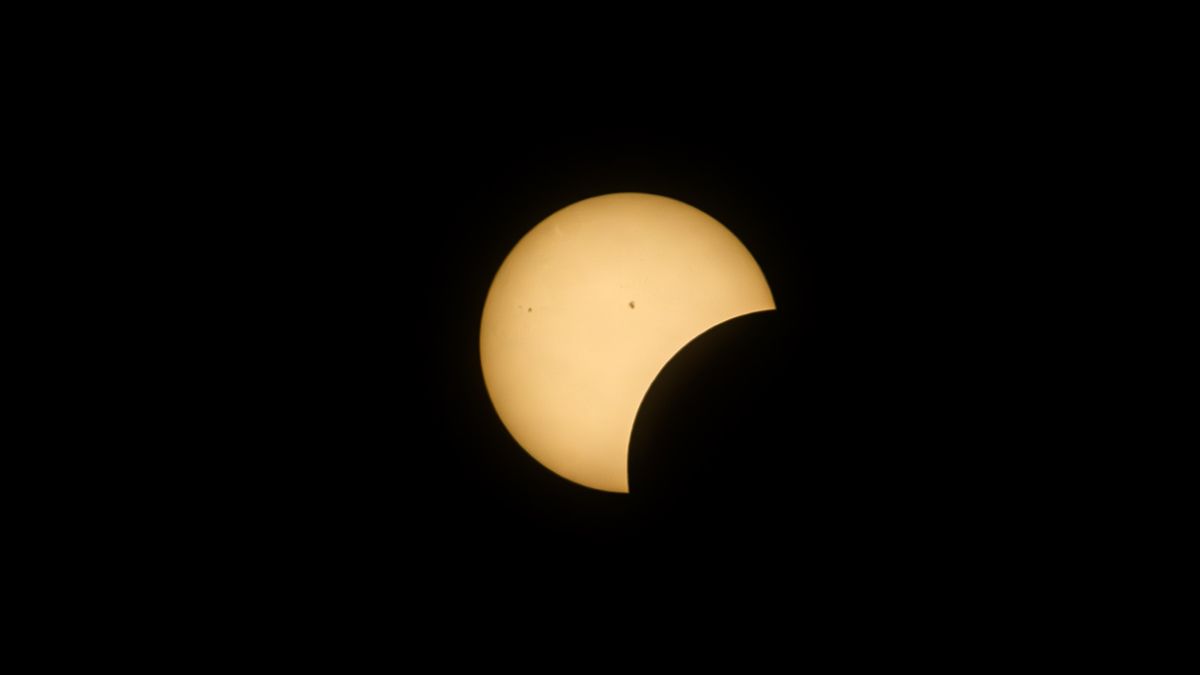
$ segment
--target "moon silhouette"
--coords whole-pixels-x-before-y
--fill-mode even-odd
[[[713,326],[745,314],[776,309],[772,293],[755,259],[731,231],[700,210],[668,197],[637,193],[616,193],[583,200],[555,212],[527,233],[511,251],[496,274],[485,301],[480,332],[481,363],[487,390],[499,417],[518,444],[543,465],[568,480],[599,490],[628,493],[628,445],[639,406],[658,373],[680,349]]]

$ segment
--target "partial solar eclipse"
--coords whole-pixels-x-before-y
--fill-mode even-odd
[[[493,405],[512,437],[537,461],[564,478],[598,490],[628,493],[628,445],[638,408],[658,373],[682,347],[714,326],[745,314],[776,309],[764,274],[748,250],[728,229],[702,211],[671,198],[641,193],[617,193],[583,200],[555,212],[527,233],[511,251],[496,274],[485,302],[480,333],[480,352],[485,383]]]

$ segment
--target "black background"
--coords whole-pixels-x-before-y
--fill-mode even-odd
[[[126,22],[135,40],[85,24],[81,52],[25,51],[23,64],[62,63],[27,103],[44,114],[47,129],[15,127],[41,157],[25,176],[62,175],[80,184],[64,191],[52,180],[39,226],[54,261],[19,289],[62,283],[66,304],[42,303],[53,319],[43,386],[79,406],[44,423],[48,484],[18,515],[32,523],[43,508],[63,516],[53,527],[37,524],[52,582],[72,603],[40,602],[54,616],[120,632],[152,647],[199,639],[172,656],[207,654],[230,642],[303,658],[328,643],[345,663],[337,632],[362,645],[390,645],[405,662],[426,633],[457,639],[445,656],[492,656],[470,633],[522,632],[507,648],[526,659],[553,629],[592,642],[565,665],[638,639],[706,658],[732,625],[801,659],[826,646],[834,658],[939,654],[993,635],[999,643],[974,655],[1012,654],[1009,643],[1058,641],[1072,606],[1103,609],[1111,595],[1095,561],[1117,560],[1112,523],[1141,525],[1128,482],[1090,474],[1107,461],[1120,470],[1145,443],[1099,440],[1119,425],[1077,390],[1109,399],[1114,378],[1094,332],[1066,333],[1081,304],[1100,304],[1111,323],[1129,322],[1129,256],[1090,258],[1116,267],[1123,306],[1074,266],[1107,220],[1122,191],[1100,181],[1116,159],[1108,117],[1123,98],[1110,76],[1142,72],[1110,30],[1038,16],[972,17],[845,8],[846,17],[705,15],[703,29],[605,7],[584,18],[527,15],[520,35],[470,7],[440,24],[401,7],[374,17],[282,12]],[[518,239],[549,214],[581,199],[622,190],[665,195],[704,210],[739,236],[764,270],[779,309],[727,322],[699,337],[667,364],[644,399],[631,438],[629,495],[590,491],[551,474],[515,444],[490,406],[479,366],[478,325],[491,278]],[[1083,34],[1116,46],[1108,62],[1068,39]],[[1090,533],[1105,544],[1095,555],[1068,555]],[[1145,217],[1118,215],[1117,242]],[[145,632],[118,621],[121,612],[144,617]],[[53,279],[78,258],[83,275]]]

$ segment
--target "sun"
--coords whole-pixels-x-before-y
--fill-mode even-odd
[[[550,470],[581,485],[612,492],[628,492],[628,444],[640,403],[659,372],[683,346],[715,325],[746,314],[776,309],[770,288],[754,257],[729,229],[700,210],[668,197],[638,193],[618,193],[591,198],[565,207],[538,224],[517,243],[496,274],[485,302],[480,331],[481,363],[487,390],[499,417],[520,446]]]

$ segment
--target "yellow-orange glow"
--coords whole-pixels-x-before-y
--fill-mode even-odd
[[[742,315],[776,308],[768,284],[751,254],[730,231],[706,214],[679,201],[649,194],[621,193],[592,198],[571,205],[546,218],[519,241],[495,275],[483,310],[480,343],[483,372],[489,395],[503,423],[521,446],[547,468],[576,483],[605,491],[628,492],[627,446],[640,402],[661,369],[690,341],[717,324]]]

